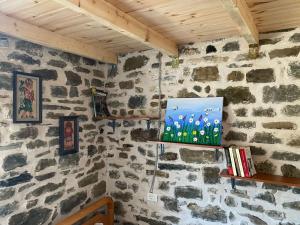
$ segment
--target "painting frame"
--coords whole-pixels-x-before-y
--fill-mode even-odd
[[[106,100],[107,100],[108,93],[102,90],[97,89],[94,87],[91,88],[92,95],[92,99],[94,115],[94,118],[111,116],[111,115],[108,109]]]
[[[42,89],[42,79],[39,75],[17,71],[13,71],[13,123],[29,123],[33,124],[38,123],[42,123],[42,94],[43,96]],[[26,82],[31,80],[31,88],[36,88],[34,92],[34,90],[29,91],[24,89],[23,95],[28,96],[23,98],[22,107],[20,101],[21,97],[21,91],[19,86],[18,88],[19,82],[18,84],[19,79],[24,79],[26,78],[25,82],[25,86],[30,85],[29,81],[26,85]],[[35,109],[35,119],[31,118],[25,119],[20,119],[20,114],[21,110],[25,115],[32,114]],[[35,80],[36,85],[34,86],[33,80]],[[34,105],[31,102],[36,101]],[[27,94],[24,92],[27,91]]]
[[[174,98],[168,99],[165,117],[165,125],[162,137],[162,141],[167,142],[199,145],[214,146],[222,146],[222,134],[223,128],[222,124],[223,110],[223,97],[208,97],[206,98]]]
[[[59,155],[63,156],[65,155],[77,153],[79,150],[79,127],[78,116],[64,116],[59,118]],[[66,139],[70,139],[71,137],[71,143],[73,140],[72,146],[66,148]],[[66,130],[66,123],[71,124],[73,124],[72,125],[71,130],[68,128],[69,131],[67,131]],[[72,132],[72,134],[65,135],[68,132],[68,133]],[[69,126],[68,124],[69,128],[71,125]]]

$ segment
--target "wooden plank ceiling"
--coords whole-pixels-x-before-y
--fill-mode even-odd
[[[85,45],[89,49],[94,48],[99,49],[103,56],[97,57],[93,53],[90,57],[109,62],[115,63],[116,59],[110,55],[155,48],[165,50],[170,54],[177,55],[173,46],[194,42],[210,40],[239,35],[247,37],[257,42],[258,33],[291,28],[300,26],[300,0],[173,0],[71,0],[0,0],[0,14],[43,30],[51,32],[64,40],[74,40]],[[103,2],[107,2],[112,15],[104,15],[96,15],[104,9],[91,8],[92,4],[100,8]],[[80,54],[80,50],[71,46],[69,51]],[[12,29],[5,30],[0,28],[0,32],[7,33]],[[44,42],[32,39],[31,41],[44,44]],[[237,4],[242,1],[246,1],[247,4]],[[22,38],[21,33],[17,37]],[[232,6],[227,3],[231,1]]]
[[[256,24],[257,27],[260,33],[270,32],[275,31],[288,29],[298,27],[300,26],[300,0],[246,0]]]

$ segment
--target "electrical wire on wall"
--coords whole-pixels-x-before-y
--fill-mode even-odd
[[[159,66],[158,83],[158,97],[159,102],[158,107],[158,112],[159,118],[158,125],[157,140],[161,139],[160,138],[160,133],[162,121],[162,116],[161,97],[161,93],[162,95],[161,89],[162,71],[162,54],[160,51],[159,54],[157,56],[159,62]],[[155,181],[158,165],[159,154],[160,144],[157,144],[156,146],[156,150],[155,165],[154,172],[151,183],[150,190],[149,192],[152,193],[154,193],[153,192]]]

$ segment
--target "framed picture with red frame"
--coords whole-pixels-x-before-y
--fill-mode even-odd
[[[73,154],[78,152],[79,150],[79,130],[78,117],[76,116],[68,116],[64,117],[60,117],[59,120],[59,143],[60,145],[59,150],[59,154],[62,155]]]

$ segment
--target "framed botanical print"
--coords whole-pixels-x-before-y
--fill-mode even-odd
[[[79,132],[78,117],[76,116],[68,116],[66,117],[60,117],[59,120],[59,144],[60,142],[59,154],[62,155],[72,154],[78,152],[79,148]]]
[[[22,72],[14,71],[13,74],[13,123],[42,123],[42,79],[40,76]]]

